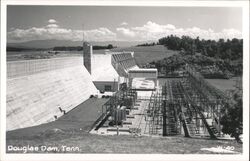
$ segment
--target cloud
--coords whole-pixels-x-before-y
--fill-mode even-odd
[[[51,23],[57,21],[50,19],[47,25],[42,27],[33,27],[26,29],[11,29],[7,34],[8,42],[17,42],[34,40],[55,39],[62,40],[66,40],[81,41],[83,38],[83,31],[84,33],[84,39],[88,41],[115,41],[119,40],[130,41],[143,41],[152,40],[156,41],[160,38],[170,35],[175,35],[179,37],[183,36],[183,35],[192,37],[193,38],[200,37],[200,39],[210,39],[217,40],[221,38],[227,39],[238,38],[242,38],[242,33],[235,29],[224,29],[220,32],[216,32],[211,29],[202,29],[196,26],[189,28],[179,28],[171,24],[163,24],[165,25],[154,23],[156,22],[149,21],[145,24],[141,26],[131,27],[125,26],[127,27],[117,27],[114,32],[107,28],[103,27],[97,28],[96,29],[81,31],[83,30],[76,30],[64,28],[55,23]]]
[[[84,30],[86,31],[80,30],[74,30],[61,27],[60,26],[56,24],[56,20],[52,19],[49,19],[47,25],[42,27],[33,27],[26,29],[13,29],[7,33],[7,36],[8,42],[21,42],[35,40],[55,39],[59,40],[63,40],[82,41],[83,39],[83,35],[85,36],[84,39],[88,41],[112,41],[117,39],[117,35],[113,32],[107,28],[102,27],[100,28],[89,30]]]
[[[91,41],[112,41],[117,39],[117,37],[116,33],[113,32],[107,28],[105,28],[101,27],[101,28],[90,30],[84,31],[84,33],[86,40]]]
[[[74,30],[70,29],[62,28],[54,24],[50,24],[45,27],[41,27],[41,28],[34,27],[27,29],[16,29],[7,33],[8,41],[9,42],[16,42],[36,40],[54,39],[63,40],[81,41],[83,38],[83,32],[85,36],[85,40],[90,41],[109,41],[116,40],[116,33],[113,32],[106,28],[100,28],[91,30],[81,31],[83,30]]]
[[[49,18],[48,23],[56,23],[58,22],[54,19],[50,19]]]
[[[136,31],[143,31],[157,33],[164,32],[170,30],[174,30],[175,28],[175,26],[171,24],[164,25],[160,25],[156,23],[150,21],[149,20],[146,24],[141,27],[133,27],[132,29]]]
[[[142,26],[133,27],[127,28],[118,28],[116,29],[118,33],[123,39],[127,40],[131,39],[132,36],[134,41],[135,40],[139,40],[137,41],[146,40],[157,40],[162,37],[164,37],[170,35],[175,35],[180,37],[184,35],[187,36],[191,36],[189,37],[195,38],[199,36],[202,39],[212,39],[217,40],[221,38],[227,39],[238,38],[242,38],[242,33],[239,31],[235,29],[224,29],[220,32],[215,32],[214,30],[210,29],[202,29],[198,27],[195,26],[191,28],[178,28],[173,25],[174,24],[169,24],[161,25],[151,21],[148,21],[147,23]]]
[[[229,29],[224,29],[222,30],[222,34],[228,37],[233,38],[242,37],[242,33],[239,31],[235,29],[231,29],[233,28]]]
[[[127,26],[129,24],[127,22],[123,22],[119,25],[123,26]]]
[[[131,29],[123,28],[117,28],[116,30],[121,33],[125,36],[131,37],[135,37],[136,35],[136,33],[135,32],[130,30]]]
[[[48,24],[47,27],[50,28],[57,28],[60,27],[56,24]]]

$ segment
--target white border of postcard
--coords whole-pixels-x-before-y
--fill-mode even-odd
[[[0,159],[5,161],[9,160],[26,161],[30,160],[34,161],[47,160],[63,160],[67,161],[72,160],[104,160],[108,161],[113,160],[142,160],[146,161],[157,160],[186,160],[184,161],[193,160],[207,161],[214,160],[224,160],[237,161],[235,160],[247,161],[249,156],[249,86],[249,1],[234,1],[230,0],[226,1],[183,1],[145,0],[140,1],[138,0],[131,1],[112,0],[114,1],[106,0],[94,0],[90,1],[70,0],[71,1],[63,0],[18,0],[2,0],[1,3],[1,69],[1,137],[1,148]],[[213,7],[241,7],[243,10],[243,40],[244,53],[243,60],[243,111],[244,115],[243,118],[244,122],[243,135],[243,154],[237,155],[210,155],[190,154],[186,155],[180,154],[146,154],[6,154],[6,117],[6,30],[6,5],[59,5],[68,6],[72,5],[107,6],[175,6],[198,7],[202,7],[206,6]]]

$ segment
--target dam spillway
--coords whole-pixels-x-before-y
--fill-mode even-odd
[[[67,112],[89,98],[89,96],[97,92],[95,85],[93,84],[91,76],[84,66],[82,57],[78,56],[68,57],[45,59],[14,61],[7,62],[7,83],[6,110],[7,131],[41,124],[53,121],[55,117],[59,117],[63,115],[61,109]]]

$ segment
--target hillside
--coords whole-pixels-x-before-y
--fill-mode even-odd
[[[118,48],[110,50],[112,51],[134,51],[134,56],[138,65],[141,66],[142,66],[150,62],[160,60],[162,59],[173,55],[179,53],[178,51],[169,50],[165,47],[162,45],[158,45],[154,46],[146,46],[134,47]]]
[[[176,70],[182,70],[185,66],[186,64],[190,64],[194,66],[195,66],[196,70],[202,74],[205,78],[215,78],[220,79],[218,78],[226,79],[230,78],[233,76],[240,76],[242,72],[242,61],[237,61],[231,62],[233,61],[224,60],[220,58],[210,57],[196,53],[195,55],[182,54],[178,54],[172,55],[166,58],[160,59],[162,60],[155,61],[150,62],[147,66],[152,66],[157,68],[159,72],[160,72],[164,75],[165,74],[170,74],[174,72]],[[165,71],[163,70],[161,69],[165,69]]]
[[[77,41],[63,40],[49,39],[47,40],[36,40],[24,42],[16,43],[7,43],[8,48],[9,47],[34,48],[42,48],[46,49],[55,47],[56,46],[80,46],[82,45],[82,41]],[[99,42],[93,41],[88,42],[94,46],[97,45],[103,46],[106,45],[111,44],[114,46],[120,47],[124,47],[135,46],[135,45],[147,42],[149,41],[141,42],[143,41],[101,41]]]

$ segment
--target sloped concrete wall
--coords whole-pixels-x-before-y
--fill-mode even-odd
[[[7,64],[11,67],[11,71],[7,71],[8,75],[7,84],[7,100],[6,104],[7,114],[7,131],[41,124],[55,120],[54,116],[60,117],[63,113],[59,109],[59,107],[67,112],[89,98],[90,95],[96,93],[97,90],[92,81],[89,73],[83,65],[82,57],[78,57],[74,58],[66,57],[67,58],[41,60],[37,60],[9,62]],[[21,67],[25,67],[22,70]],[[20,74],[18,71],[22,71]],[[28,65],[32,64],[32,66]]]

